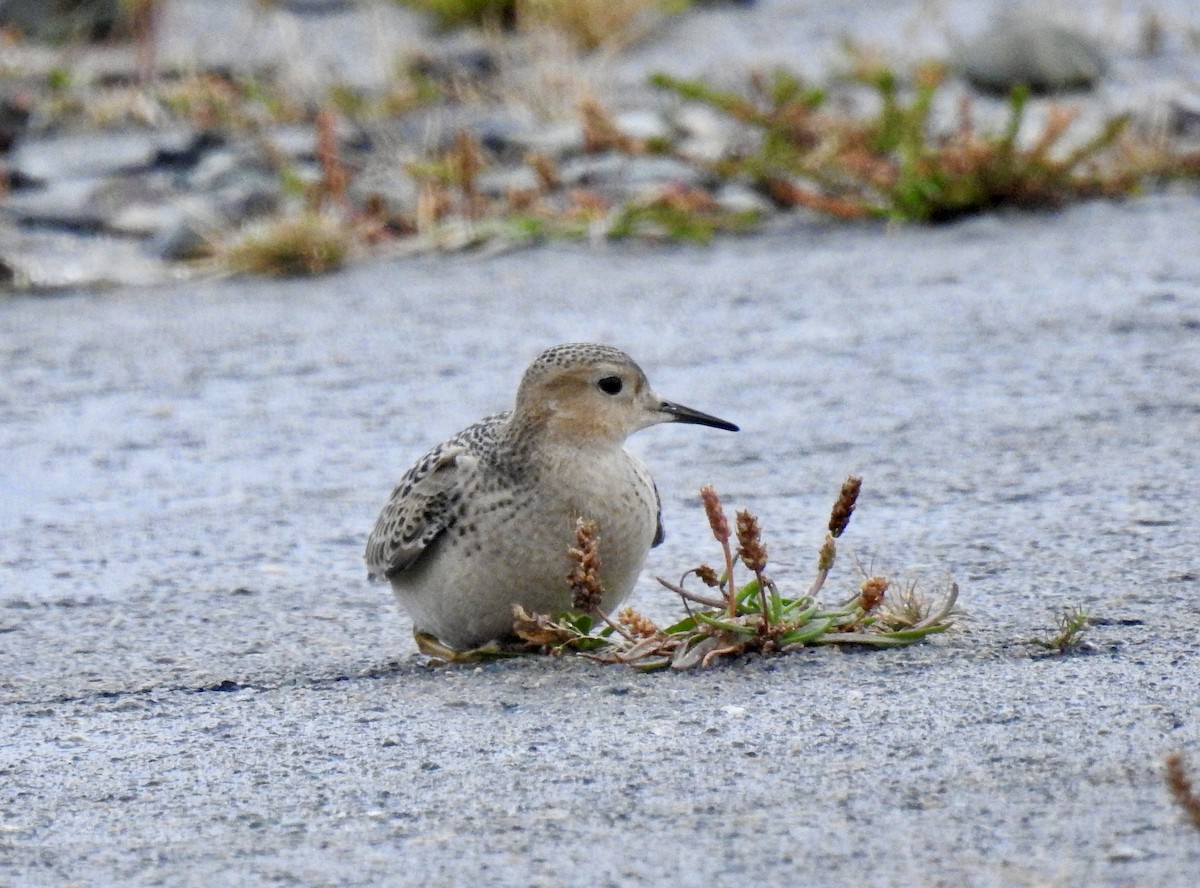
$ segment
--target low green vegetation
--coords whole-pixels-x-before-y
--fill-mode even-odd
[[[1131,138],[1126,114],[1109,119],[1100,132],[1075,149],[1061,147],[1077,115],[1056,107],[1036,138],[1022,138],[1029,98],[1028,89],[1017,89],[1010,95],[1008,124],[998,132],[981,131],[974,125],[968,104],[962,107],[957,128],[939,133],[931,122],[931,109],[947,74],[941,65],[930,64],[918,68],[904,89],[895,71],[877,66],[859,67],[853,78],[876,91],[880,110],[872,118],[858,119],[827,109],[827,93],[782,70],[753,79],[746,94],[717,90],[700,81],[687,81],[659,73],[651,83],[686,100],[707,105],[759,132],[755,151],[721,158],[714,166],[724,176],[745,178],[782,207],[802,206],[839,218],[881,217],[905,221],[940,222],[1001,207],[1050,208],[1086,198],[1124,196],[1135,192],[1153,175],[1196,173],[1196,159],[1176,155],[1161,146],[1137,145]]]
[[[1087,611],[1080,607],[1066,607],[1056,616],[1054,628],[1043,637],[1030,639],[1028,643],[1052,654],[1063,654],[1079,650],[1083,642],[1083,636],[1093,623]]]
[[[624,44],[638,37],[663,16],[679,12],[690,6],[690,0],[400,0],[408,5],[432,14],[441,27],[450,28],[472,25],[523,29],[548,28],[563,34],[580,48],[587,49]]]
[[[585,96],[576,106],[580,143],[548,153],[489,147],[467,122],[457,137],[401,146],[375,189],[354,180],[366,169],[378,174],[392,146],[376,135],[416,109],[504,104],[515,81],[492,73],[488,84],[461,83],[427,59],[398,65],[393,83],[377,92],[336,85],[315,96],[300,97],[276,72],[154,71],[153,76],[100,79],[60,63],[31,72],[3,69],[0,76],[19,83],[31,118],[42,133],[88,128],[173,127],[183,124],[237,148],[245,164],[276,173],[285,222],[274,225],[280,246],[317,238],[325,246],[305,253],[280,249],[266,262],[262,225],[248,233],[215,232],[217,258],[238,272],[299,274],[329,270],[352,254],[402,240],[414,250],[463,249],[490,242],[518,245],[549,239],[601,238],[706,243],[719,236],[753,231],[774,215],[800,208],[832,220],[886,220],[934,224],[1000,208],[1045,209],[1093,198],[1121,198],[1171,179],[1200,178],[1200,153],[1165,131],[1149,136],[1123,115],[1085,126],[1072,112],[1018,90],[1008,96],[1005,121],[993,129],[976,124],[978,99],[965,92],[955,121],[947,120],[947,70],[934,62],[900,73],[852,49],[845,74],[819,85],[783,69],[753,75],[737,90],[658,73],[650,81],[677,107],[702,104],[730,122],[731,132],[702,156],[689,154],[688,133],[675,121],[651,135],[630,136],[597,98]],[[650,18],[682,10],[687,0],[408,0],[451,24],[497,21],[518,27],[548,24],[570,33],[578,48],[621,42]],[[274,140],[284,125],[313,127],[321,148],[316,159],[286,154]],[[594,176],[563,175],[581,152],[607,171]],[[134,30],[153,60],[153,15]],[[156,0],[128,0],[131,16],[152,13]],[[342,220],[340,237],[331,236],[332,219]],[[330,209],[317,223],[308,211]]]
[[[312,211],[306,211],[292,216],[285,216],[252,223],[214,246],[214,256],[219,265],[235,273],[269,276],[303,276],[327,273],[343,266],[354,244],[351,230],[333,215]]]
[[[642,671],[707,667],[726,657],[754,654],[784,654],[819,645],[847,645],[878,648],[911,645],[954,626],[957,588],[953,583],[941,598],[927,597],[913,585],[898,588],[894,582],[879,576],[865,578],[854,595],[835,605],[824,604],[819,597],[836,559],[836,540],[845,531],[857,502],[861,481],[852,477],[844,484],[831,513],[828,531],[819,552],[816,576],[801,593],[784,594],[767,571],[767,551],[757,519],[747,511],[738,511],[732,527],[715,491],[707,486],[700,491],[709,525],[721,551],[721,570],[703,564],[687,572],[678,584],[659,577],[659,583],[679,596],[687,615],[665,628],[628,608],[613,616],[598,609],[603,594],[598,580],[603,549],[594,523],[579,521],[575,547],[569,550],[575,566],[571,576],[574,609],[557,615],[530,614],[518,607],[514,614],[514,632],[522,641],[521,645],[489,646],[460,654],[417,637],[424,652],[448,660],[463,661],[533,653],[557,655],[572,652],[603,662],[627,664]],[[687,578],[699,580],[703,590],[686,589]],[[740,584],[734,577],[739,569],[750,576]]]

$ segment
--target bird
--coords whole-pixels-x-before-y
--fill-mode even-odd
[[[389,582],[400,604],[412,619],[414,635],[421,651],[453,654],[512,637],[514,604],[531,613],[556,615],[572,606],[570,549],[579,519],[596,523],[601,561],[602,610],[610,614],[631,592],[650,549],[663,541],[661,501],[650,471],[623,445],[630,434],[659,423],[676,422],[738,432],[733,423],[659,397],[650,386],[643,371],[623,350],[595,343],[567,343],[542,351],[523,373],[512,410],[485,417],[429,450],[404,474],[386,502],[369,537],[364,554],[370,581]]]

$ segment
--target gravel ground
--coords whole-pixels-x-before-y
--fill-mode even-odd
[[[705,249],[561,246],[497,257],[434,258],[368,265],[317,281],[195,281],[172,288],[0,302],[0,884],[492,884],[497,886],[674,884],[1193,886],[1200,867],[1200,834],[1185,825],[1161,781],[1163,754],[1180,749],[1200,776],[1198,593],[1200,525],[1200,205],[1192,194],[1077,207],[1055,215],[999,215],[934,229],[802,225]],[[678,608],[650,579],[715,557],[694,492],[705,481],[761,516],[779,582],[807,583],[829,503],[847,473],[865,476],[864,496],[846,539],[861,560],[939,586],[956,579],[967,615],[961,629],[914,649],[864,653],[823,649],[689,673],[648,675],[569,658],[434,670],[424,665],[388,592],[366,584],[360,547],[393,481],[428,444],[510,401],[523,366],[547,344],[580,339],[612,342],[636,356],[661,394],[741,423],[739,436],[660,426],[632,439],[663,490],[668,542],[654,552],[633,603],[656,617]],[[1021,640],[1046,632],[1061,606],[1084,605],[1099,619],[1082,654],[1038,659]],[[851,589],[855,572],[844,558],[833,589]]]

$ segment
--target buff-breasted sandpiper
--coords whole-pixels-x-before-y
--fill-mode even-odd
[[[569,547],[573,545],[577,518],[597,522],[601,556],[602,608],[609,613],[631,592],[650,548],[663,542],[660,501],[653,479],[643,463],[623,447],[628,435],[661,422],[689,423],[736,431],[734,424],[663,399],[651,389],[642,370],[621,350],[597,344],[564,344],[543,351],[523,374],[513,410],[484,418],[428,451],[401,479],[383,509],[367,543],[365,557],[371,579],[390,582],[402,606],[411,616],[418,639],[431,636],[458,650],[512,635],[514,604],[532,613],[557,614],[571,605]]]

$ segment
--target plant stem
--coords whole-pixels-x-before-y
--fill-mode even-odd
[[[680,586],[676,585],[661,577],[655,577],[658,582],[682,598],[709,607],[720,609],[725,609],[727,606],[727,601],[723,599],[720,600],[699,595],[687,591]]]

